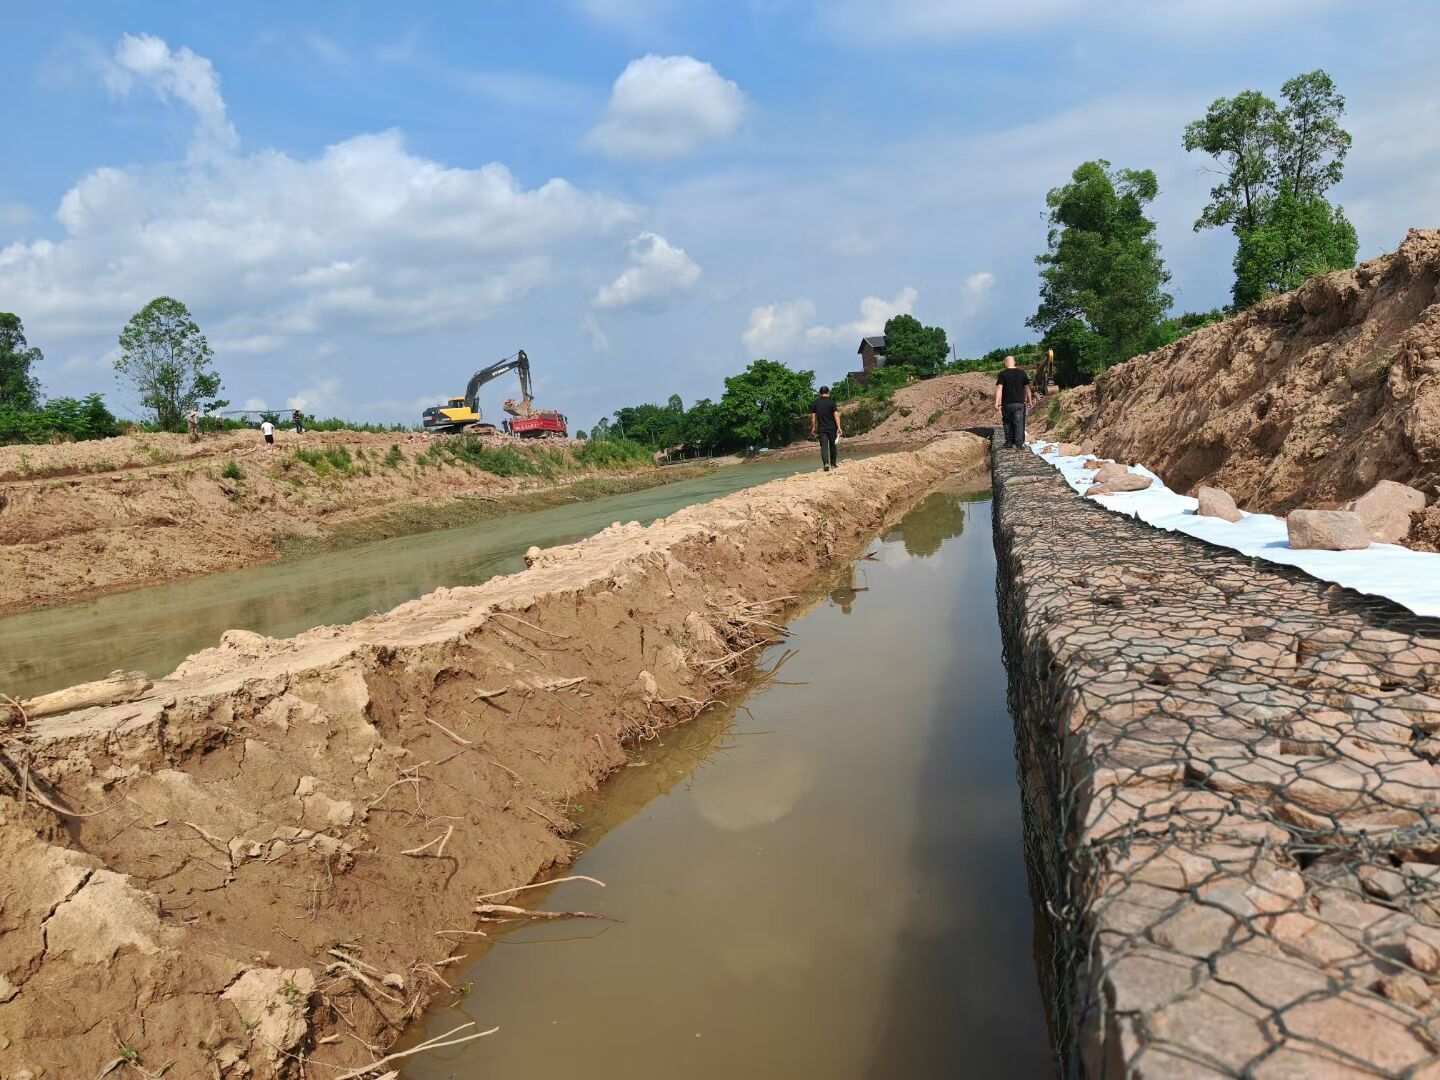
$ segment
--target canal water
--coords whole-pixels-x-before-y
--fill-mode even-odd
[[[216,644],[224,630],[238,628],[281,638],[318,626],[352,621],[390,608],[440,587],[478,584],[495,575],[522,570],[525,549],[575,542],[618,521],[647,523],[686,507],[816,466],[808,457],[719,468],[700,478],[539,511],[506,516],[465,527],[374,542],[335,553],[210,575],[172,584],[105,596],[56,608],[0,618],[0,692],[21,698],[96,678],[117,669],[142,670],[155,677],[167,675],[189,654]]]
[[[564,874],[589,874],[609,887],[573,882],[520,894],[526,904],[551,910],[590,910],[609,918],[532,924],[510,931],[448,973],[458,992],[431,1010],[408,1046],[470,1020],[500,1030],[486,1039],[412,1058],[401,1073],[406,1080],[608,1080],[825,1078],[829,1080],[1049,1076],[1052,1072],[1035,965],[1034,922],[1022,854],[1022,826],[994,593],[995,571],[988,496],[953,484],[929,496],[791,622],[792,638],[768,650],[752,694],[669,733],[635,756],[581,812],[583,856]]]

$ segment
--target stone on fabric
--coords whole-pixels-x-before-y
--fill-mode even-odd
[[[1292,549],[1338,550],[1352,550],[1368,548],[1370,541],[1369,532],[1363,519],[1356,512],[1337,510],[1296,510],[1288,514],[1286,520],[1289,545]]]
[[[1198,506],[1195,515],[1219,518],[1232,523],[1242,520],[1243,516],[1238,509],[1232,497],[1222,489],[1202,485],[1197,492]]]
[[[1059,453],[1063,456],[1072,457],[1081,455],[1082,451],[1078,445],[1073,443],[1066,443],[1062,442],[1059,446]]]
[[[1150,478],[1130,473],[1125,473],[1093,485],[1086,491],[1086,495],[1101,495],[1144,490],[1150,487],[1152,482]]]
[[[1128,467],[1122,464],[1114,462],[1108,462],[1100,465],[1095,477],[1096,483],[1106,483],[1112,480],[1130,475]]]
[[[1346,509],[1359,515],[1364,522],[1373,541],[1383,543],[1400,543],[1408,537],[1411,527],[1411,513],[1425,509],[1426,498],[1423,492],[1406,485],[1382,479],[1369,492],[1348,504]]]

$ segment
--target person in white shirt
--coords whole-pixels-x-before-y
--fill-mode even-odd
[[[260,426],[262,432],[266,443],[272,445],[274,444],[274,425],[269,421],[265,419]]]

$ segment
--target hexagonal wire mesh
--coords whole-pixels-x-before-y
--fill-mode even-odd
[[[1440,1075],[1440,767],[1440,621],[1133,520],[1077,498],[1050,467],[1031,453],[995,449],[997,586],[1023,803],[1031,888],[1049,941],[1040,968],[1061,1076],[1411,1077]]]

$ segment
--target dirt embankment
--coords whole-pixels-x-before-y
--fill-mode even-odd
[[[893,395],[894,412],[872,430],[847,441],[857,446],[925,441],[945,432],[992,425],[996,422],[993,401],[995,376],[982,373],[963,373],[924,380],[899,389]]]
[[[1317,277],[1295,292],[1270,299],[1225,322],[1199,330],[1176,344],[1112,368],[1093,386],[1065,391],[1053,416],[1036,416],[1059,437],[1091,442],[1099,455],[1149,465],[1175,490],[1188,491],[1201,482],[1227,489],[1247,511],[1284,512],[1299,506],[1330,507],[1359,496],[1382,478],[1408,484],[1435,496],[1440,477],[1440,231],[1413,230],[1398,251],[1348,270]],[[1440,540],[1440,508],[1430,506],[1410,542],[1434,548]]]
[[[476,897],[498,898],[572,856],[567,816],[575,798],[627,761],[626,745],[693,715],[735,682],[783,614],[784,601],[814,582],[949,472],[984,466],[985,442],[957,434],[916,451],[868,459],[836,474],[795,476],[681,512],[648,527],[618,526],[571,547],[531,553],[532,569],[472,588],[444,589],[370,619],[278,640],[233,630],[136,701],[38,721],[0,736],[0,1076],[93,1077],[117,1058],[182,1077],[297,1077],[376,1059],[429,1000],[447,994],[451,959],[478,930]]]
[[[444,501],[434,520],[453,520],[456,504],[468,503],[477,518],[506,508],[517,498],[585,480],[584,495],[641,487],[675,478],[644,462],[602,469],[586,463],[572,444],[536,445],[495,441],[496,461],[448,453],[460,440],[422,435],[317,432],[300,435],[281,431],[274,447],[266,447],[254,432],[225,433],[190,443],[185,436],[147,435],[57,446],[0,448],[0,596],[0,612],[16,611],[273,560],[288,541],[324,544],[367,523],[389,532],[415,531],[426,519],[425,507]]]

